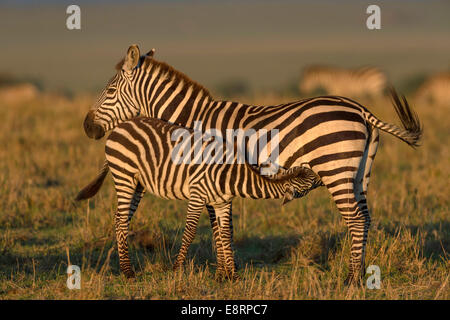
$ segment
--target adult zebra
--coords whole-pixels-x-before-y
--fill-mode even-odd
[[[323,89],[327,94],[344,96],[348,96],[353,98],[366,96],[373,97],[382,96],[386,87],[387,82],[387,78],[385,74],[377,68],[373,67],[364,67],[353,69],[347,69],[329,66],[309,66],[303,71],[303,75],[299,85],[300,92],[307,93],[313,92],[316,89]]]
[[[76,200],[88,199],[98,192],[109,169],[112,174],[117,195],[116,234],[121,270],[128,277],[134,276],[129,258],[127,239],[129,224],[145,191],[163,198],[170,199],[188,200],[187,219],[180,250],[173,268],[177,269],[183,264],[189,247],[195,237],[197,225],[203,207],[208,206],[217,254],[217,278],[237,278],[231,242],[231,202],[234,197],[261,199],[283,199],[283,204],[293,199],[304,196],[311,190],[322,185],[320,178],[310,169],[303,166],[291,168],[279,176],[271,177],[262,176],[247,162],[239,163],[237,154],[234,149],[222,151],[214,154],[208,152],[216,148],[224,149],[222,144],[216,145],[217,141],[198,139],[192,131],[155,118],[139,117],[119,124],[107,138],[105,150],[106,162],[99,175],[77,195]],[[197,150],[202,154],[210,154],[209,161],[195,162]],[[187,134],[177,140],[180,131]]]
[[[351,248],[349,272],[347,282],[357,279],[364,274],[365,249],[370,221],[370,216],[366,201],[366,197],[371,168],[378,146],[380,129],[397,137],[411,146],[417,146],[422,133],[421,125],[417,116],[409,106],[405,98],[401,101],[392,90],[393,105],[405,129],[381,121],[360,104],[350,99],[337,96],[323,96],[275,106],[253,106],[235,102],[214,100],[208,90],[165,63],[153,59],[154,49],[142,57],[137,46],[132,44],[129,48],[125,57],[116,67],[117,73],[109,82],[96,103],[88,113],[84,122],[85,131],[88,137],[98,139],[121,122],[139,116],[153,117],[193,129],[195,121],[202,121],[204,130],[214,128],[223,132],[229,129],[278,130],[277,141],[278,150],[267,146],[268,151],[277,150],[278,155],[275,160],[278,165],[288,168],[306,163],[318,174],[329,191],[351,234]],[[259,159],[260,164],[267,159]],[[270,157],[273,153],[267,152]]]

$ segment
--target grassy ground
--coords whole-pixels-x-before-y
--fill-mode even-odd
[[[348,268],[349,238],[345,225],[325,189],[314,190],[306,198],[290,203],[282,208],[279,201],[245,200],[237,199],[234,203],[235,246],[242,281],[217,283],[213,278],[215,270],[215,256],[212,250],[211,233],[206,213],[201,218],[198,236],[191,248],[185,272],[171,272],[171,265],[180,244],[186,208],[185,202],[166,201],[146,195],[132,223],[131,255],[138,277],[133,281],[126,280],[119,272],[113,232],[113,214],[115,206],[115,196],[109,176],[99,195],[87,202],[76,204],[72,200],[78,190],[94,177],[103,160],[103,141],[97,142],[87,139],[82,129],[82,119],[93,100],[87,97],[78,96],[72,101],[46,96],[23,105],[10,106],[0,104],[0,214],[0,299],[229,299],[449,299],[449,250],[450,246],[449,185],[450,133],[448,108],[425,105],[415,106],[425,127],[423,146],[415,150],[386,134],[382,134],[380,147],[373,169],[369,198],[373,224],[369,236],[366,265],[375,264],[381,268],[381,290],[369,290],[362,286],[344,287],[343,282]],[[82,268],[81,290],[69,290],[66,286],[68,260]],[[393,109],[387,101],[377,101],[368,107],[384,121],[398,122]],[[253,102],[270,103],[269,99],[257,98]]]

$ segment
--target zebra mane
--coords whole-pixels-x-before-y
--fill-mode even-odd
[[[173,67],[165,62],[156,60],[151,56],[145,55],[140,57],[139,65],[147,70],[151,70],[152,66],[159,67],[161,73],[168,74],[169,78],[173,77],[178,80],[181,80],[189,86],[193,87],[194,91],[201,92],[212,100],[213,98],[209,90],[202,85],[188,77],[187,75],[177,70]],[[125,61],[125,58],[123,58],[116,64],[115,68],[118,72],[121,70]]]
[[[194,91],[201,91],[207,96],[212,99],[212,96],[208,89],[207,89],[202,85],[188,77],[187,75],[177,70],[165,62],[159,61],[151,57],[145,56],[145,66],[149,66],[146,68],[149,69],[152,65],[160,68],[161,72],[165,72],[171,77],[175,77],[176,79],[180,79],[184,81],[188,85],[192,86],[194,89]]]

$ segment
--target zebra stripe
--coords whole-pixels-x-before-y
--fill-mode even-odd
[[[371,167],[376,153],[379,140],[379,129],[392,134],[412,146],[417,146],[422,133],[421,125],[418,118],[407,103],[406,99],[400,100],[392,88],[391,94],[394,107],[403,125],[403,129],[391,124],[385,123],[378,119],[362,105],[350,99],[337,96],[322,96],[274,106],[256,106],[235,102],[214,100],[208,90],[165,63],[157,61],[150,56],[139,56],[138,46],[131,46],[125,58],[118,66],[117,73],[108,84],[98,101],[88,113],[84,122],[85,132],[89,137],[98,139],[121,122],[137,116],[156,117],[186,127],[193,128],[195,121],[202,121],[204,131],[214,127],[224,133],[227,129],[258,130],[278,130],[278,143],[272,143],[273,138],[267,141],[268,158],[272,159],[274,147],[278,147],[278,155],[275,160],[278,165],[287,168],[299,166],[303,163],[308,163],[313,171],[318,174],[332,196],[349,229],[352,239],[350,271],[346,281],[352,281],[364,273],[364,252],[370,220],[369,211],[366,204],[366,197]],[[260,149],[258,164],[265,163],[264,153]]]
[[[299,84],[300,91],[304,93],[309,93],[322,88],[327,94],[334,95],[353,97],[353,98],[367,96],[375,97],[382,96],[387,84],[387,78],[384,73],[374,67],[364,67],[356,69],[346,69],[328,66],[310,66],[304,70],[302,78]]]
[[[113,178],[117,195],[116,234],[121,269],[127,277],[134,277],[129,258],[127,241],[129,224],[145,191],[163,198],[188,200],[186,225],[182,240],[182,245],[174,265],[175,269],[179,268],[184,262],[188,249],[195,236],[198,222],[202,209],[206,206],[210,215],[210,219],[217,251],[218,268],[217,277],[237,277],[233,255],[232,238],[231,201],[235,197],[262,199],[272,198],[274,199],[283,198],[283,203],[303,196],[316,187],[323,185],[319,177],[307,167],[295,167],[270,179],[261,175],[248,164],[237,164],[237,154],[229,154],[224,150],[222,162],[230,156],[235,160],[228,164],[221,164],[217,161],[222,155],[214,156],[216,161],[209,163],[205,162],[173,163],[172,158],[179,141],[172,141],[173,134],[179,127],[157,119],[140,117],[120,124],[114,129],[106,141],[105,152],[107,162],[96,179],[79,193],[77,200],[89,198],[98,191],[109,168]],[[202,154],[213,142],[196,141],[193,132],[187,139],[191,142],[190,154],[194,153],[195,143],[201,143]]]

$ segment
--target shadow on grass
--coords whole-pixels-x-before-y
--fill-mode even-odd
[[[418,236],[421,241],[419,244],[421,254],[427,259],[433,261],[442,261],[442,258],[447,259],[450,249],[450,221],[445,220],[432,223],[426,223],[422,225],[408,225],[400,227],[392,226],[383,226],[382,230],[390,235],[394,237],[399,233],[400,228],[404,228],[410,232],[413,237]]]
[[[0,253],[0,278],[11,278],[11,275],[24,274],[29,277],[37,277],[47,280],[55,279],[66,273],[68,261],[65,247],[61,247],[45,250],[45,239],[36,240],[32,237],[20,240],[21,250],[11,250],[7,248]],[[131,262],[136,272],[141,274],[146,263],[160,264],[164,270],[170,271],[181,244],[182,230],[173,228],[161,227],[158,231],[148,228],[131,232],[129,237]],[[251,263],[257,267],[275,268],[289,260],[296,250],[301,250],[302,239],[300,235],[293,234],[289,235],[265,236],[260,237],[254,236],[242,238],[235,242],[235,257],[239,267]],[[71,263],[91,271],[100,272],[106,267],[113,275],[120,276],[119,262],[115,240],[112,235],[106,238],[90,242],[80,242],[68,245]],[[216,263],[216,255],[213,244],[210,226],[199,226],[197,234],[197,238],[189,249],[187,260],[192,260],[195,268],[200,268],[206,265],[212,266],[214,271]],[[311,255],[311,259],[325,268],[329,255],[334,255],[338,248],[341,240],[346,234],[331,235],[324,233],[319,236],[318,247]],[[54,242],[49,237],[47,245]],[[38,250],[29,250],[34,247],[38,247]]]
[[[276,235],[278,236],[246,237],[235,242],[237,254],[241,264],[250,263],[254,265],[267,265],[276,264],[287,260],[291,256],[292,250],[298,246],[300,242],[300,237],[297,235]]]
[[[294,254],[304,255],[310,261],[327,270],[329,261],[336,258],[339,253],[347,236],[347,231],[332,234],[325,232],[312,235],[303,235],[293,234],[270,236],[245,236],[235,241],[235,256],[239,267],[249,263],[256,267],[276,268],[285,263],[289,263]],[[66,273],[67,263],[67,255],[65,249],[61,248],[45,250],[45,246],[52,243],[52,238],[45,244],[45,239],[29,237],[20,240],[21,246],[29,249],[20,251],[6,247],[0,250],[0,279],[10,279],[13,275],[22,274],[29,277],[37,277],[43,280],[53,280]],[[130,255],[133,267],[139,275],[142,271],[143,262],[158,263],[162,265],[164,270],[170,270],[181,243],[182,230],[171,228],[163,228],[157,232],[147,229],[132,232],[130,236]],[[93,271],[100,272],[106,267],[113,275],[120,275],[118,256],[113,237],[88,243],[80,243],[73,245],[69,245],[71,263]],[[420,240],[419,245],[424,258],[435,261],[441,261],[448,258],[448,252],[450,248],[450,221],[441,221],[440,222],[402,227],[411,232],[411,236],[418,236]],[[211,233],[209,226],[203,226],[198,228],[197,239],[191,246],[188,255],[188,259],[192,259],[195,267],[203,267],[207,264],[214,267],[216,262]],[[395,226],[381,226],[382,230],[393,237],[397,236],[400,229]]]
[[[321,233],[311,235],[292,234],[265,236],[260,237],[256,236],[245,237],[235,242],[236,255],[239,266],[249,264],[255,267],[261,267],[271,269],[275,269],[284,264],[289,264],[296,256],[300,255],[307,259],[310,263],[316,264],[326,271],[329,267],[328,262],[336,256],[336,254],[342,250],[342,244],[346,236],[346,232],[334,233],[321,232]]]

